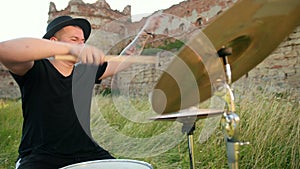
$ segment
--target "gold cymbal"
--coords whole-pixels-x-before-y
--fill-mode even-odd
[[[224,110],[212,109],[199,109],[191,108],[193,109],[189,109],[175,113],[170,113],[168,114],[160,115],[150,118],[151,120],[162,121],[176,121],[174,120],[181,122],[189,122],[190,120],[193,122],[197,120],[198,119],[206,119],[206,118],[218,116],[224,113]]]
[[[232,72],[232,80],[235,81],[248,72],[262,61],[273,52],[276,48],[300,23],[300,1],[298,0],[252,0],[243,0],[238,2],[231,8],[206,27],[203,31],[217,49],[219,49],[223,46],[232,47],[232,55],[227,58],[231,66]]]
[[[202,32],[197,32],[194,38],[186,44],[168,66],[164,71],[154,88],[151,99],[152,107],[156,113],[161,114],[176,112],[180,110],[188,108],[210,97],[212,92],[216,89],[216,83],[223,82],[225,83],[225,77],[222,63],[219,58],[215,49],[213,46]]]
[[[300,1],[298,0],[241,0],[228,10],[222,14],[214,21],[205,28],[203,32],[212,43],[215,49],[219,49],[224,46],[232,48],[232,55],[228,57],[232,72],[232,81],[235,81],[252,69],[266,58],[283,41],[285,37],[293,31],[297,25],[300,25]],[[219,79],[223,80],[219,72],[219,67],[223,67],[222,61],[211,60],[215,63],[203,61],[203,50],[198,42],[203,40],[203,36],[200,32],[199,35],[193,36],[189,44],[185,45],[174,60],[168,66],[165,72],[161,76],[153,91],[151,100],[153,110],[159,114],[163,114],[175,112],[193,106],[206,100],[212,96],[214,87],[213,84]],[[211,56],[210,60],[216,58]],[[212,53],[209,55],[215,55]]]

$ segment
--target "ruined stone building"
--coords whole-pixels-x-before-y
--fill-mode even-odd
[[[132,22],[131,6],[129,5],[122,10],[124,11],[112,10],[109,4],[104,0],[99,0],[91,4],[85,3],[81,0],[70,0],[68,6],[62,10],[57,10],[55,4],[51,1],[49,8],[49,21],[60,15],[70,15],[74,17],[82,17],[88,19],[92,25],[92,35],[87,43],[92,44],[104,50],[105,53],[116,55],[120,53],[125,46],[136,36],[145,23],[147,18],[144,18],[139,21]],[[247,73],[247,78],[251,78],[260,82],[274,81],[275,85],[283,90],[289,88],[293,88],[300,90],[300,64],[300,26],[296,30],[285,39],[273,53],[254,69]],[[169,26],[160,28],[161,34],[176,35],[180,36],[180,32],[184,32],[193,28],[203,28],[207,25],[221,13],[230,8],[238,0],[187,0],[174,5],[167,9],[163,9],[163,13],[172,15],[175,17],[169,17]],[[17,86],[4,67],[0,64],[0,73],[1,79],[0,90],[0,98],[15,98],[19,97]],[[150,42],[153,46],[158,46],[166,42],[163,38],[157,38]],[[147,65],[155,69],[160,64],[153,65]],[[143,84],[141,88],[135,90],[141,90],[148,84]],[[144,72],[143,78],[145,78],[147,73]],[[183,20],[177,19],[182,17]],[[172,20],[177,21],[172,23]]]

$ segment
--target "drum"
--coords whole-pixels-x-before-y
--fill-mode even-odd
[[[118,159],[109,159],[105,160],[99,160],[83,162],[66,166],[60,169],[153,169],[153,167],[149,164],[145,162],[141,161],[134,160]]]

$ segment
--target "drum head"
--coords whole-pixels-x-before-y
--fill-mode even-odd
[[[90,161],[74,164],[61,168],[62,169],[153,169],[151,165],[145,162],[134,160],[116,159],[109,159],[107,160],[100,160]]]

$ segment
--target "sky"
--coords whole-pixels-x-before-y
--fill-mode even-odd
[[[23,37],[32,37],[39,38],[43,36],[46,30],[48,17],[49,6],[50,2],[54,2],[56,4],[57,10],[61,10],[67,7],[69,0],[1,0],[0,9],[0,18],[1,22],[0,29],[0,41]],[[146,0],[148,1],[140,0],[106,0],[112,9],[122,11],[126,5],[131,5],[131,11],[132,15],[149,14],[159,10],[168,8],[185,0]],[[93,3],[98,0],[82,0],[86,3]]]

